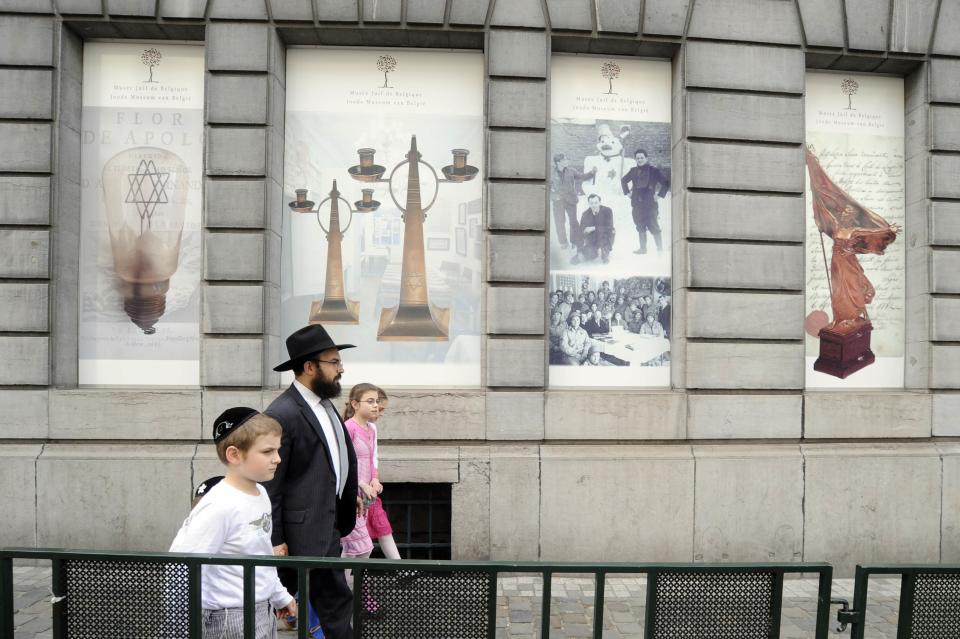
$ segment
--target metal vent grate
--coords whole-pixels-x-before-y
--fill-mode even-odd
[[[913,605],[910,617],[911,631],[909,635],[910,639],[942,639],[946,637],[960,637],[960,574],[917,574],[914,582]]]
[[[778,585],[775,575],[769,572],[706,573],[700,572],[669,572],[656,574],[653,598],[653,634],[649,639],[700,639],[706,637],[713,639],[775,639],[779,633]]]
[[[477,571],[423,572],[410,570],[396,571],[365,570],[359,580],[360,584],[355,590],[360,599],[356,633],[361,639],[486,639],[493,636],[495,622],[491,615],[495,605],[496,581],[491,573]]]
[[[66,636],[70,639],[181,639],[189,635],[188,582],[188,567],[183,564],[71,560],[64,562],[66,617]]]

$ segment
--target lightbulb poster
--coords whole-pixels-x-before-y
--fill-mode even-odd
[[[284,200],[274,204],[283,209],[282,324],[284,337],[307,324],[322,324],[336,341],[357,345],[345,354],[345,385],[366,381],[393,387],[477,387],[480,383],[481,322],[484,71],[482,53],[441,50],[314,48],[287,51]]]
[[[806,387],[811,388],[841,389],[864,388],[901,388],[904,383],[905,321],[905,240],[903,230],[905,212],[904,79],[872,75],[809,72],[806,76],[806,211],[806,314],[805,323]]]
[[[669,62],[561,54],[553,56],[551,65],[550,252],[549,305],[549,386],[554,387],[670,387],[671,285],[671,165],[671,70]]]
[[[200,309],[204,70],[203,46],[135,43],[86,43],[84,49],[81,134],[81,216],[79,276],[79,381],[80,385],[143,386],[199,386],[199,317]]]

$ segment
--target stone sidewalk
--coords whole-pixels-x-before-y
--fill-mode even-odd
[[[532,639],[539,637],[542,585],[539,576],[509,576],[499,578],[498,594],[497,637],[507,639]],[[51,639],[50,568],[14,566],[15,602],[15,639]],[[592,638],[594,583],[592,578],[555,576],[552,583],[550,639]],[[608,577],[606,581],[603,639],[642,638],[646,587],[644,578]],[[812,638],[815,624],[817,580],[813,579],[787,579],[784,585],[781,639]],[[867,639],[895,639],[899,599],[899,579],[872,579],[870,589],[866,635]],[[832,596],[852,600],[853,581],[849,579],[834,580]],[[831,636],[848,636],[849,630],[844,634],[836,633],[835,608],[831,611]],[[294,639],[296,633],[280,632],[280,639]],[[117,606],[117,623],[122,623],[123,613],[122,606]]]

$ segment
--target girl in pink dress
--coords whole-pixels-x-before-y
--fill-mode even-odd
[[[363,512],[357,516],[355,528],[350,534],[342,538],[342,556],[347,557],[364,558],[369,557],[373,549],[373,544],[367,528],[367,519],[370,505],[374,500],[377,494],[371,483],[374,478],[374,448],[375,438],[369,424],[379,415],[377,388],[371,384],[358,384],[351,389],[348,401],[344,411],[345,425],[351,437],[356,454],[357,460],[358,493],[364,504]]]
[[[362,383],[351,388],[348,402],[344,412],[345,424],[352,440],[357,458],[358,487],[360,496],[363,500],[364,508],[353,531],[341,540],[343,557],[368,558],[373,550],[373,539],[378,539],[386,557],[390,559],[399,559],[400,557],[392,537],[392,530],[379,496],[383,489],[378,479],[377,458],[377,435],[375,421],[379,416],[381,390],[372,384]]]
[[[377,424],[371,424],[374,435],[374,478],[372,484],[378,494],[376,501],[370,507],[367,520],[368,531],[372,539],[376,539],[386,559],[401,559],[399,552],[392,534],[393,531],[379,495],[383,491],[383,487],[378,478],[378,460],[376,444]],[[382,423],[382,419],[387,407],[387,394],[381,389],[377,387],[379,405],[378,415],[376,419],[377,423]]]

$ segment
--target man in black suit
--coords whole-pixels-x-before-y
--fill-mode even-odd
[[[658,252],[662,251],[661,230],[658,223],[658,199],[666,196],[670,188],[670,181],[659,169],[649,163],[646,150],[637,148],[635,155],[637,166],[633,167],[622,177],[621,184],[624,195],[630,194],[633,220],[639,235],[640,248],[633,253],[646,254],[647,230],[654,238]]]
[[[577,255],[571,260],[571,264],[577,264],[584,260],[590,261],[596,259],[599,253],[602,257],[602,263],[608,263],[615,233],[612,208],[602,205],[600,196],[592,193],[588,198],[589,208],[582,214],[580,222],[580,236]]]
[[[354,530],[358,507],[356,456],[349,436],[341,418],[330,400],[341,393],[340,380],[343,370],[340,351],[354,346],[349,344],[335,344],[321,325],[311,325],[296,331],[286,341],[289,360],[275,367],[275,371],[292,370],[296,377],[292,385],[269,406],[265,413],[280,422],[283,428],[279,455],[281,459],[273,480],[263,483],[271,498],[273,524],[272,541],[276,555],[340,557],[341,551],[340,538]],[[320,619],[324,636],[330,639],[347,639],[351,637],[352,594],[346,582],[343,570],[313,570],[310,574],[310,600]],[[291,593],[297,590],[296,572],[280,569],[280,579]]]

